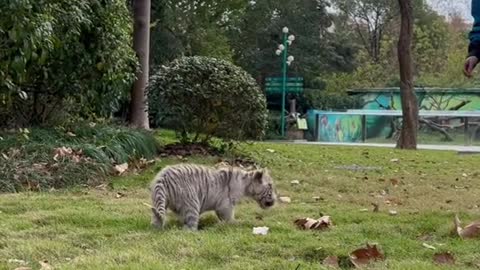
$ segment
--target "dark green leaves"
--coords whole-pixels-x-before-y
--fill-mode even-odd
[[[149,90],[149,100],[150,114],[157,124],[168,124],[182,132],[200,134],[205,141],[214,136],[232,139],[258,138],[263,137],[267,119],[267,114],[265,97],[253,78],[242,69],[226,61],[205,57],[185,57],[174,61],[167,66],[160,68],[151,78]]]
[[[0,108],[0,126],[8,122],[15,121],[17,125],[46,123],[54,116],[69,117],[70,113],[86,116],[109,116],[118,106],[119,99],[126,99],[135,74],[136,58],[131,47],[132,20],[123,0],[102,1],[98,0],[81,0],[72,2],[65,0],[45,0],[41,1],[25,0],[2,0],[0,4],[1,15],[0,20],[0,76],[0,96],[9,102]],[[19,93],[28,93],[29,99]],[[77,106],[66,106],[75,102]]]

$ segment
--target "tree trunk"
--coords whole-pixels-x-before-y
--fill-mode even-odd
[[[400,68],[401,90],[401,98],[403,121],[402,127],[399,139],[397,142],[397,148],[404,149],[417,149],[418,110],[417,98],[414,91],[413,80],[413,64],[411,48],[413,32],[413,10],[411,0],[398,0],[399,1],[401,16],[401,27],[398,45],[398,56]]]
[[[150,18],[151,0],[133,0],[134,24],[134,49],[138,57],[140,65],[140,69],[137,74],[137,78],[133,86],[131,93],[130,112],[131,114],[129,118],[131,127],[149,129],[148,108],[146,93],[146,88],[149,76],[149,59],[150,37]]]

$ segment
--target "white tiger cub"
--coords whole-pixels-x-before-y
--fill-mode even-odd
[[[163,168],[155,177],[151,185],[153,207],[152,208],[152,225],[157,228],[162,229],[166,221],[166,209],[168,208],[182,218],[184,225],[184,229],[197,230],[200,215],[204,212],[214,210],[220,220],[228,222],[234,220],[234,206],[243,197],[249,197],[253,199],[264,209],[271,207],[275,204],[276,198],[273,181],[267,170],[244,171],[238,168],[213,168],[199,165],[187,164],[180,164]]]

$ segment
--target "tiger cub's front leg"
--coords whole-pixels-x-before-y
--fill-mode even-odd
[[[221,221],[230,222],[228,223],[233,222],[235,221],[234,216],[234,206],[233,204],[229,202],[226,202],[216,209],[216,214]]]

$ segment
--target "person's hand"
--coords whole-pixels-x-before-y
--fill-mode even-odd
[[[467,58],[464,65],[464,69],[463,71],[466,77],[472,77],[473,73],[473,71],[478,63],[479,63],[479,59],[475,56],[471,56]]]

